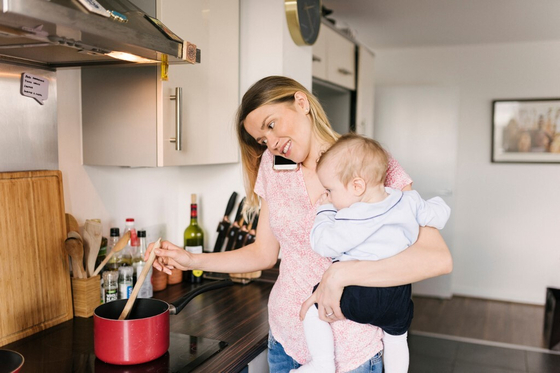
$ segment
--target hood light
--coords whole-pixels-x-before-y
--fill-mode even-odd
[[[113,51],[106,54],[106,55],[114,58],[131,62],[140,63],[158,63],[159,61],[149,59],[128,53],[116,51]]]

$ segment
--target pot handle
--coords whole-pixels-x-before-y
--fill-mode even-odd
[[[229,279],[225,279],[227,280],[222,280],[208,283],[194,289],[189,292],[182,297],[172,302],[171,302],[169,311],[171,315],[177,314],[195,297],[200,294],[207,291],[213,290],[232,285],[235,284]]]

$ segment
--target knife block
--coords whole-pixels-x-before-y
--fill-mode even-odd
[[[94,313],[95,308],[101,304],[100,285],[100,276],[99,275],[85,279],[72,278],[72,290],[74,310],[74,316],[86,318],[91,317]]]
[[[253,280],[253,279],[260,278],[262,274],[262,271],[254,271],[256,272],[240,273],[230,273],[229,275],[232,281],[238,283],[247,284]]]

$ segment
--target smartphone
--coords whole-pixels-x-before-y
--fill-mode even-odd
[[[274,158],[273,165],[273,169],[276,170],[294,170],[298,169],[298,164],[288,159],[281,156],[275,155]]]

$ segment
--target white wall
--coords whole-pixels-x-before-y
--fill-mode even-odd
[[[164,222],[167,233],[164,238],[182,245],[184,228],[190,223],[190,193],[199,194],[199,220],[206,233],[206,245],[212,247],[215,240],[215,229],[222,217],[229,197],[234,190],[244,196],[241,164],[205,166],[133,169],[127,168],[81,166],[81,144],[80,69],[65,69],[57,72],[58,91],[59,167],[63,174],[66,211],[73,214],[81,225],[89,218],[101,218],[105,234],[108,235],[110,226],[123,228],[126,217],[135,217],[138,228],[149,228]],[[283,11],[284,1],[241,0],[240,14],[241,18],[240,89],[242,94],[256,81],[265,76],[275,74],[292,76],[310,89],[311,85],[311,47],[296,47],[290,38]]]
[[[493,299],[544,304],[546,286],[560,287],[560,192],[560,164],[507,164],[491,163],[491,112],[493,99],[560,97],[560,40],[550,42],[385,50],[376,50],[376,86],[401,85],[434,85],[459,87],[460,100],[456,190],[455,219],[455,240],[449,243],[454,254],[453,293]]]

